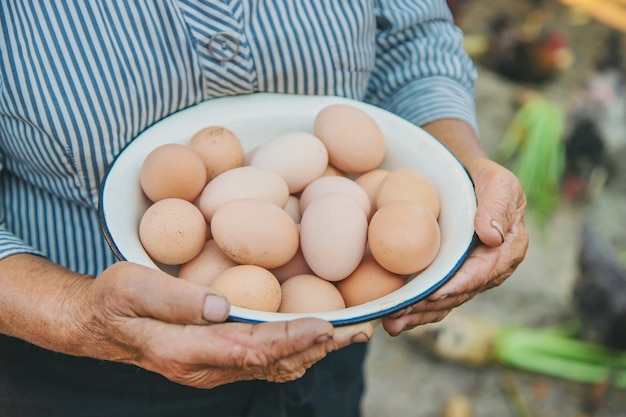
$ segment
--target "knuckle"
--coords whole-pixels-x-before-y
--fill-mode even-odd
[[[285,382],[297,379],[304,375],[306,371],[311,365],[306,365],[290,358],[282,359],[272,365],[267,374],[269,380],[276,382]]]
[[[142,280],[136,279],[140,275],[138,274],[129,273],[128,269],[123,269],[120,271],[112,271],[115,272],[107,277],[111,291],[117,299],[127,302],[134,300],[140,297],[140,296],[143,291],[141,285]],[[120,265],[118,269],[122,268]]]
[[[240,345],[233,348],[233,354],[238,367],[243,370],[251,374],[258,379],[265,379],[263,376],[267,373],[267,369],[271,365],[271,361],[267,355],[262,350],[255,346]]]

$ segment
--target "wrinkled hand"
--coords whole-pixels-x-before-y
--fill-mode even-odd
[[[200,388],[210,388],[235,381],[257,379],[279,382],[284,382],[300,378],[308,368],[331,352],[353,343],[368,340],[372,333],[371,324],[367,323],[335,330],[330,323],[318,319],[308,318],[285,322],[253,324],[223,322],[228,316],[229,306],[225,299],[209,288],[171,277],[164,272],[125,262],[120,262],[112,266],[90,284],[87,293],[90,319],[85,327],[85,338],[96,341],[97,351],[85,352],[91,356],[134,364],[163,375],[174,382]]]
[[[440,321],[454,308],[459,306],[482,292],[501,284],[510,276],[525,257],[528,246],[528,234],[524,221],[526,206],[526,199],[518,180],[509,170],[486,158],[478,158],[466,167],[474,182],[478,205],[475,221],[475,230],[482,244],[474,249],[457,273],[443,286],[426,299],[395,314],[382,320],[383,327],[390,335],[397,335],[418,325]]]

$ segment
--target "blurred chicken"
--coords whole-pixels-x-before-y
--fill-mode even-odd
[[[565,140],[565,167],[562,186],[564,197],[569,201],[576,201],[584,199],[593,200],[603,188],[614,170],[613,162],[609,155],[602,132],[594,119],[588,116],[578,116],[571,121],[572,126]]]
[[[567,36],[562,32],[555,30],[544,30],[542,13],[538,10],[529,14],[525,23],[519,24],[514,23],[508,15],[502,14],[491,20],[488,25],[488,38],[485,52],[480,59],[481,63],[487,68],[514,82],[529,84],[540,84],[552,80],[570,66],[572,61],[572,55]]]
[[[585,340],[595,342],[613,350],[626,351],[626,270],[618,261],[613,248],[597,236],[588,225],[584,225],[582,229],[581,241],[578,262],[579,274],[573,288],[572,301],[575,312],[582,325],[580,337]]]
[[[615,164],[611,156],[614,150],[626,145],[626,94],[625,87],[626,73],[622,37],[617,31],[610,31],[604,44],[605,48],[597,60],[595,67],[584,86],[574,100],[575,104],[569,118],[570,129],[565,141],[566,151],[566,167],[563,188],[566,199],[577,200],[586,197],[594,198],[612,178],[615,172]]]

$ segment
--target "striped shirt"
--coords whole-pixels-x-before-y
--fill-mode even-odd
[[[121,1],[74,0],[55,1],[13,0],[0,3],[0,258],[19,253],[37,253],[78,272],[96,275],[115,260],[102,234],[97,211],[100,185],[107,168],[124,146],[145,129],[170,114],[209,99],[223,96],[260,92],[342,96],[365,101],[383,107],[419,125],[441,118],[458,118],[476,126],[473,93],[476,71],[463,49],[462,37],[444,0],[189,0]]]

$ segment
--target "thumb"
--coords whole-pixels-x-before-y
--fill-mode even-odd
[[[474,178],[476,195],[478,203],[474,224],[477,235],[484,244],[492,247],[499,246],[505,241],[507,233],[517,220],[516,216],[523,212],[526,200],[519,181],[515,175],[503,167],[493,161],[485,160],[479,175]]]
[[[228,317],[230,305],[225,297],[209,287],[200,285],[174,277],[160,270],[125,262],[120,262],[109,268],[108,272],[117,276],[116,289],[121,295],[134,315],[153,318],[164,322],[176,324],[205,324],[209,322],[224,322]]]
[[[337,344],[337,347],[340,349],[354,343],[363,343],[368,341],[373,336],[374,328],[372,321],[364,322],[335,328],[334,333],[334,339]]]

